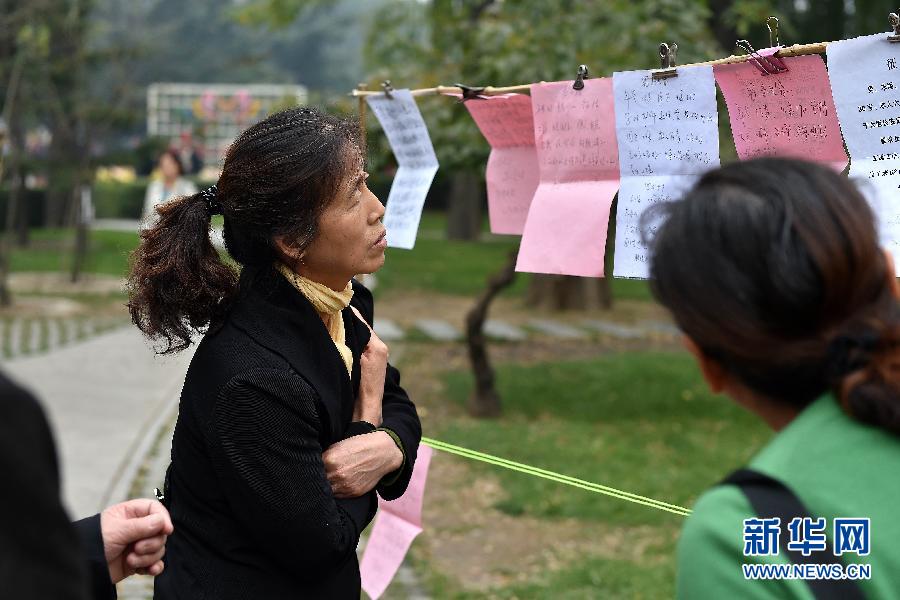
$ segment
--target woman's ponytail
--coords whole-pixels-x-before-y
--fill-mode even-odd
[[[157,351],[162,354],[180,351],[188,347],[194,334],[199,333],[221,314],[237,287],[237,272],[221,260],[209,236],[212,213],[219,212],[214,187],[203,192],[179,198],[157,206],[158,221],[150,228],[142,231],[140,244],[133,254],[128,286],[129,299],[128,306],[133,323],[150,339],[164,344]]]
[[[856,324],[853,334],[845,333],[836,337],[829,347],[828,370],[835,394],[844,410],[858,420],[900,435],[900,318],[895,299],[889,298],[890,305],[878,319]]]
[[[275,113],[244,130],[227,149],[217,185],[197,194],[175,199],[157,207],[158,222],[141,234],[141,244],[132,256],[128,305],[133,322],[154,342],[162,342],[160,353],[176,352],[190,346],[193,335],[222,320],[237,294],[238,270],[222,262],[209,237],[211,215],[224,214],[224,244],[231,258],[244,268],[257,269],[271,266],[279,257],[274,239],[281,237],[299,245],[315,238],[321,214],[350,178],[357,176],[365,160],[357,123],[328,115],[307,107],[298,107]]]

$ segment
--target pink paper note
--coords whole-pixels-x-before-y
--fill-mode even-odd
[[[819,55],[782,58],[789,71],[763,76],[758,68],[749,63],[714,66],[715,78],[725,97],[738,156],[744,160],[764,155],[802,158],[826,163],[837,170],[843,170],[848,161],[843,143],[825,64]],[[764,56],[770,52],[760,51]]]
[[[428,470],[433,451],[429,446],[419,445],[417,458],[409,485],[404,495],[393,501],[384,501],[379,496],[379,510],[360,563],[360,568],[362,587],[373,600],[377,600],[385,591],[399,568],[413,540],[422,530],[422,506]]]
[[[539,181],[537,153],[535,146],[531,97],[521,94],[507,94],[499,96],[472,99],[465,102],[467,109],[492,148],[486,168],[486,178],[490,225],[492,233],[522,235],[530,205]]]
[[[574,90],[571,81],[532,85],[531,89],[540,179],[527,219],[516,267],[518,271],[598,277],[604,276],[604,258],[610,206],[619,184],[618,150],[616,140],[612,78],[586,79],[583,90]]]

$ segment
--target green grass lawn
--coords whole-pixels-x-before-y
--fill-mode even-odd
[[[419,235],[413,250],[388,249],[385,265],[378,274],[380,290],[383,293],[394,290],[420,290],[453,295],[475,296],[485,288],[487,278],[501,269],[504,265],[510,252],[518,248],[520,236],[493,236],[487,241],[454,241],[442,239],[446,226],[446,217],[441,213],[424,212],[420,224]],[[652,300],[647,284],[643,281],[612,279],[613,295],[615,299],[648,301]],[[522,295],[527,287],[531,275],[519,273],[515,282],[505,293],[509,295]],[[488,222],[484,220],[482,231],[488,233]]]
[[[498,382],[504,405],[504,416],[497,420],[460,419],[440,425],[434,435],[445,441],[690,508],[700,493],[743,463],[770,437],[765,425],[722,397],[714,397],[706,389],[690,355],[669,353],[626,353],[588,361],[548,363],[536,366],[504,366],[498,369]],[[648,550],[657,564],[653,568],[623,559],[614,561],[591,557],[534,585],[492,591],[500,597],[539,598],[672,597],[674,587],[674,534],[684,519],[679,516],[494,467],[472,463],[473,468],[496,475],[508,496],[495,506],[503,512],[549,520],[566,517],[618,526],[645,526],[659,529],[660,544]],[[469,373],[452,372],[444,377],[449,397],[459,403],[465,403],[473,386]]]
[[[59,229],[38,229],[30,232],[31,240],[27,248],[14,248],[11,259],[11,271],[43,272],[50,271],[69,271],[72,267],[75,244],[75,234],[73,230]],[[89,250],[84,268],[85,272],[122,276],[127,275],[129,254],[137,246],[139,239],[137,232],[99,231],[91,231],[89,235]]]
[[[519,246],[519,236],[494,236],[482,241],[452,241],[444,239],[446,220],[445,214],[425,212],[422,218],[419,237],[413,250],[389,249],[385,265],[378,273],[380,293],[403,292],[414,290],[453,295],[474,296],[483,290],[488,277],[503,267],[509,254]],[[17,248],[13,251],[11,266],[13,271],[66,271],[71,270],[75,244],[75,231],[62,229],[40,229],[31,231],[31,245],[26,248]],[[94,230],[89,233],[89,251],[84,272],[123,276],[128,272],[128,257],[139,241],[137,232],[100,231]],[[647,284],[642,281],[613,279],[613,298],[646,301],[651,300]],[[529,274],[519,274],[514,284],[506,293],[512,295],[523,295],[530,278]],[[487,220],[483,229],[487,232]]]

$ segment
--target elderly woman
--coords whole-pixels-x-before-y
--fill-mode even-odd
[[[704,175],[684,199],[666,208],[667,218],[653,242],[651,275],[654,294],[673,314],[712,391],[726,395],[764,420],[777,434],[744,468],[701,496],[682,532],[678,550],[678,596],[682,598],[900,598],[900,523],[895,515],[900,489],[900,312],[893,260],[880,246],[871,209],[851,181],[824,167],[794,160],[761,159],[733,164]],[[752,567],[810,565],[825,565],[810,572],[830,573],[829,579],[757,578]],[[859,564],[872,568],[869,580]]]
[[[183,387],[164,493],[177,533],[169,539],[164,575],[156,579],[156,599],[359,598],[361,581],[355,551],[360,534],[376,513],[376,491],[387,500],[402,495],[411,475],[421,431],[416,411],[400,384],[399,372],[387,363],[387,348],[370,329],[373,318],[373,296],[352,278],[382,267],[386,245],[382,203],[365,187],[364,155],[354,126],[306,107],[276,113],[242,133],[229,149],[217,187],[158,206],[159,222],[143,233],[130,278],[130,309],[134,323],[166,352],[185,349],[196,332],[203,332]],[[224,214],[224,239],[229,255],[242,267],[239,274],[220,259],[208,236],[212,214]]]

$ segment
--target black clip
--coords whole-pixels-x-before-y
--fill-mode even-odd
[[[460,103],[463,103],[467,100],[475,99],[481,96],[485,89],[484,87],[473,87],[465,85],[460,83],[453,84],[462,90],[462,98],[460,99]]]
[[[776,47],[780,46],[779,35],[779,20],[776,16],[771,16],[767,18],[766,23],[769,33],[770,47]]]
[[[574,82],[572,87],[576,90],[580,90],[584,88],[584,80],[589,78],[589,72],[587,66],[582,64],[578,68],[576,78]]]
[[[661,69],[652,73],[652,79],[657,80],[662,80],[677,76],[676,63],[677,44],[673,42],[672,44],[661,43],[659,47],[659,53]]]
[[[896,13],[889,13],[889,22],[893,30],[893,35],[888,36],[887,40],[893,43],[900,42],[900,10]]]
[[[393,99],[392,93],[394,90],[390,80],[386,80],[382,82],[381,86],[384,92],[386,98]]]
[[[165,497],[162,491],[157,487],[154,490],[155,496],[158,501],[162,503],[165,499]]]
[[[748,61],[752,64],[764,75],[776,74],[789,71],[782,59],[774,55],[770,56],[763,56],[759,54],[747,40],[737,40],[736,46],[745,51],[749,56]]]

